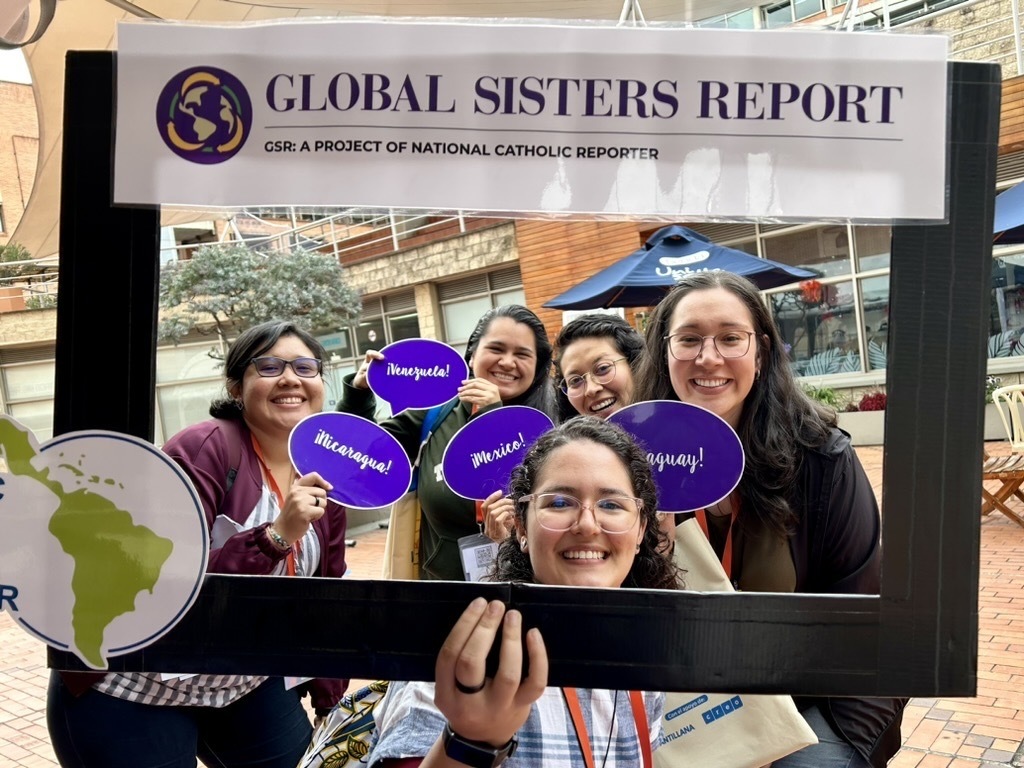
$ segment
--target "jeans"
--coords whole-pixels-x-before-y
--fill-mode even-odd
[[[819,743],[806,747],[771,763],[772,768],[870,768],[869,763],[851,746],[835,733],[817,706],[812,706],[800,713],[819,739]]]
[[[135,703],[92,690],[77,698],[70,693],[56,671],[51,671],[47,702],[47,722],[52,744],[59,763],[64,768],[195,768],[197,755],[208,768],[294,768],[311,741],[312,727],[302,706],[297,690],[285,690],[281,678],[272,678],[226,707],[162,706]]]

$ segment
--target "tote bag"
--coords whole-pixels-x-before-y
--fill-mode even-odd
[[[654,754],[655,768],[691,768],[695,766],[715,766],[719,768],[757,768],[818,741],[788,695],[743,695],[715,693],[666,693],[662,741]],[[733,591],[732,585],[696,519],[689,519],[676,527],[674,560],[683,571],[687,590],[708,592]]]

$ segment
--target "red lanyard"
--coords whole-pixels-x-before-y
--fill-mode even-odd
[[[721,562],[727,577],[731,580],[732,576],[733,548],[733,529],[736,517],[736,513],[731,513],[729,526],[727,534]],[[698,509],[695,514],[699,524],[705,536],[710,540],[706,511],[703,509]]]
[[[261,448],[254,434],[250,433],[252,444],[264,476],[272,492],[277,500],[279,509],[283,510],[284,506],[284,498],[276,481],[270,471],[264,459]],[[300,541],[295,541],[286,558],[286,571],[288,575],[292,576],[296,575],[295,550],[301,551],[301,546]]]
[[[483,504],[483,500],[476,500],[475,505],[476,521],[482,533],[484,523]],[[478,404],[473,404],[471,410],[471,416],[476,414],[478,412],[479,408]]]
[[[579,741],[585,764],[587,768],[595,768],[593,753],[583,717],[576,688],[563,688],[562,691]],[[645,768],[653,768],[653,762],[648,721],[642,695],[640,691],[629,691],[630,703]]]

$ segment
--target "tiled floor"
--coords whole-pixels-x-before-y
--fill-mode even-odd
[[[982,521],[978,679],[978,696],[967,699],[913,699],[904,716],[904,747],[890,764],[890,768],[994,768],[998,766],[1024,767],[1024,558],[1024,529],[995,513]],[[0,613],[0,768],[39,768],[57,766],[45,729],[45,693],[47,674],[44,647],[15,626],[6,613]],[[384,537],[383,531],[371,530],[356,537],[356,545],[348,550],[348,559],[354,575],[367,578],[378,572]],[[877,493],[881,491],[881,450],[869,448],[858,451]],[[990,449],[999,452],[1002,444],[989,444]]]

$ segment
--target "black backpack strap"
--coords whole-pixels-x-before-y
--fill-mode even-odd
[[[229,468],[226,474],[224,491],[225,497],[232,487],[238,474],[241,459],[243,435],[240,427],[235,419],[216,419],[226,437],[229,454]]]

